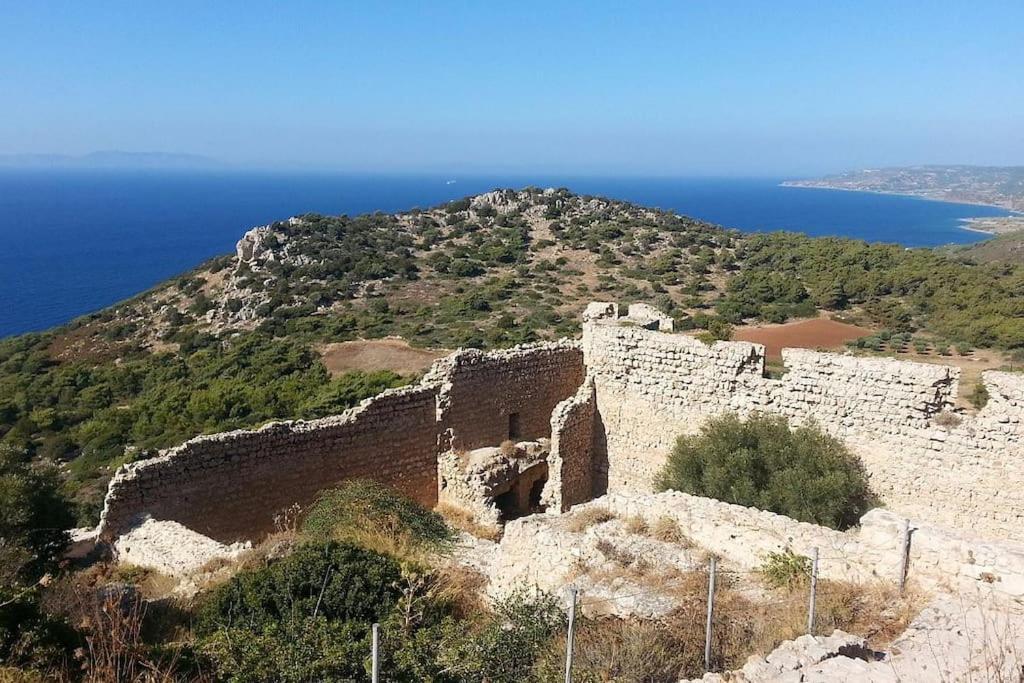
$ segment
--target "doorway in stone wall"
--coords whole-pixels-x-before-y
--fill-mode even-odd
[[[521,437],[520,413],[516,412],[508,414],[508,439],[515,441]]]

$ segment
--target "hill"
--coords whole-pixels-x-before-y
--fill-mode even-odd
[[[813,187],[875,192],[915,196],[945,201],[992,205],[1015,211],[1024,211],[1024,167],[991,167],[956,165],[947,166],[932,165],[922,166],[857,170],[824,177],[819,179],[787,181],[784,185],[799,187]]]
[[[987,240],[972,245],[951,247],[947,248],[948,252],[954,257],[965,261],[977,263],[1001,263],[1024,264],[1024,230],[1017,230],[1002,234],[998,234]]]
[[[676,317],[677,329],[697,330],[706,338],[728,338],[732,326],[750,321],[780,322],[826,310],[897,332],[924,331],[959,344],[1024,349],[1024,268],[963,263],[935,251],[786,233],[746,235],[696,220],[609,199],[529,188],[522,190],[499,190],[424,210],[353,217],[308,214],[248,231],[239,242],[235,254],[217,258],[127,301],[51,331],[0,340],[0,443],[35,458],[60,462],[85,520],[95,519],[103,483],[115,466],[201,433],[250,426],[276,418],[315,417],[339,412],[362,398],[411,379],[388,371],[355,370],[330,374],[320,353],[346,341],[398,335],[417,347],[499,347],[575,334],[582,308],[590,300],[647,301]]]

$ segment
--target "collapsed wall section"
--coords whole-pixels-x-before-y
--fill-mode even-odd
[[[1024,378],[1010,373],[986,372],[982,378],[992,398],[978,416],[962,416],[958,425],[934,419],[953,405],[960,369],[945,366],[791,349],[782,351],[787,372],[778,380],[764,377],[764,347],[746,342],[718,342],[709,346],[693,338],[643,329],[607,315],[584,323],[583,345],[588,369],[594,381],[598,422],[602,423],[607,445],[595,458],[605,461],[608,492],[648,490],[678,435],[695,433],[707,418],[729,411],[744,415],[758,410],[786,416],[794,425],[814,421],[859,454],[870,476],[872,486],[886,504],[903,514],[955,528],[971,529],[988,536],[1024,540],[1024,477]]]

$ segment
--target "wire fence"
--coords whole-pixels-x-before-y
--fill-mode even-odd
[[[841,555],[821,555],[816,546],[797,573],[800,584],[783,597],[769,597],[762,595],[752,603],[765,621],[761,627],[776,634],[794,631],[794,617],[798,615],[804,618],[802,632],[792,632],[791,638],[806,633],[813,636],[820,631],[820,605],[833,599],[845,599],[849,595],[840,593],[833,583],[819,581],[820,566],[831,562],[848,568],[852,559]],[[719,568],[717,557],[711,556],[705,571],[706,579],[701,589],[706,588],[706,610],[704,614],[704,645],[703,662],[705,672],[714,671],[721,657],[715,657],[716,631],[728,625],[716,617],[717,600],[724,581],[726,586],[740,579],[757,580],[756,585],[764,582],[766,572],[762,569],[748,570],[725,569]],[[675,585],[669,582],[654,587],[597,598],[585,596],[575,587],[569,589],[568,616],[565,649],[565,683],[572,683],[578,606],[593,608],[604,604],[645,597],[664,597],[675,589],[694,589],[679,582]],[[908,522],[904,525],[900,562],[895,584],[900,595],[905,592],[910,548],[910,527]],[[372,626],[372,683],[379,683],[379,623]],[[771,624],[773,614],[778,623]]]

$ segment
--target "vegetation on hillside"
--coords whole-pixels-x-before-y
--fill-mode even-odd
[[[380,667],[383,680],[402,682],[469,683],[539,683],[562,678],[567,617],[561,597],[524,587],[491,604],[482,596],[482,576],[449,560],[451,532],[436,514],[369,482],[350,482],[324,495],[300,525],[278,531],[231,567],[211,567],[194,599],[168,595],[173,581],[138,568],[100,564],[37,582],[42,566],[32,568],[20,585],[33,587],[14,602],[0,600],[0,680],[83,682],[151,680],[156,681],[266,683],[369,679],[371,624],[380,623]],[[707,575],[698,571],[675,576],[672,591],[678,607],[660,618],[626,619],[577,615],[575,680],[636,682],[697,677],[702,674]],[[713,654],[716,669],[734,668],[755,652],[765,653],[782,640],[802,635],[806,619],[804,595],[787,586],[765,589],[778,594],[757,602],[725,573],[716,591]],[[912,617],[912,603],[885,591],[820,581],[818,619],[824,632],[837,628],[890,640]],[[19,489],[23,508],[61,510],[53,484]],[[0,473],[0,491],[9,491],[9,476],[27,477],[22,463]],[[4,521],[0,532],[24,539],[24,523]],[[52,560],[63,539],[33,551]]]
[[[876,503],[860,461],[843,444],[812,425],[790,429],[785,417],[756,414],[744,420],[732,413],[708,421],[697,436],[680,436],[659,477],[658,484],[661,490],[670,489],[782,514],[803,521],[840,529],[852,527]]]
[[[47,462],[65,463],[69,483],[83,505],[84,521],[94,521],[101,491],[98,485],[113,467],[156,449],[172,446],[201,433],[251,426],[277,418],[313,418],[337,413],[365,398],[407,381],[391,372],[353,372],[332,380],[309,345],[252,332],[230,340],[198,339],[181,346],[176,354],[127,353],[115,362],[99,363],[86,359],[60,361],[47,352],[52,335],[28,335],[0,341],[0,442]]]
[[[647,301],[676,317],[677,329],[697,331],[704,339],[728,338],[734,325],[754,321],[780,322],[828,309],[901,334],[937,335],[953,347],[1024,348],[1024,267],[965,264],[933,251],[784,233],[746,235],[664,211],[557,190],[502,190],[424,210],[353,217],[308,215],[255,230],[240,256],[223,256],[123,303],[51,331],[0,340],[0,441],[25,451],[40,462],[59,463],[84,521],[94,522],[104,483],[116,466],[202,433],[257,425],[268,420],[320,416],[337,412],[380,390],[407,380],[388,373],[354,374],[331,380],[316,350],[320,343],[398,335],[419,346],[495,348],[578,333],[580,312],[589,300]]]

